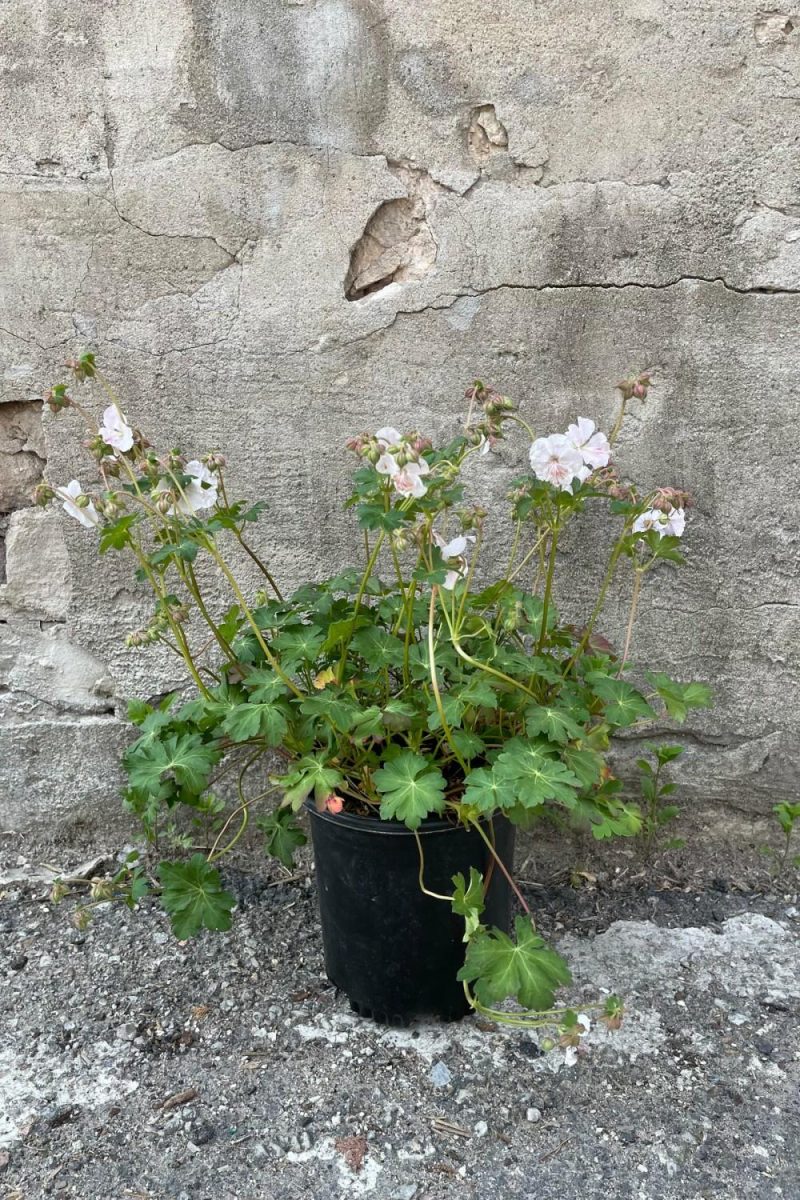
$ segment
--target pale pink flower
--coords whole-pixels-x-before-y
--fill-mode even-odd
[[[75,500],[84,493],[78,480],[72,480],[65,487],[56,489],[58,495],[66,498],[62,506],[65,512],[78,521],[86,528],[95,528],[99,523],[99,517],[95,508],[91,501],[85,506],[78,505]]]
[[[133,445],[133,430],[128,424],[126,418],[115,405],[110,405],[103,412],[103,422],[99,430],[99,435],[106,444],[121,452],[129,451]]]
[[[529,454],[531,466],[537,478],[550,483],[561,490],[572,492],[572,480],[583,471],[584,465],[583,457],[567,436],[556,434],[546,438],[538,438],[531,447]]]
[[[384,451],[375,465],[376,470],[379,474],[393,476],[399,473],[400,469],[393,455]]]
[[[333,814],[337,814],[342,811],[344,804],[343,798],[335,794],[331,794],[327,799],[325,803],[328,811]]]
[[[376,432],[375,437],[381,450],[385,450],[389,447],[399,445],[403,439],[401,433],[393,427],[383,427]]]
[[[426,494],[427,489],[421,477],[430,473],[430,469],[426,461],[422,459],[418,462],[410,462],[391,478],[395,490],[398,495],[418,499]]]
[[[586,417],[579,417],[576,423],[569,426],[566,435],[573,446],[581,455],[584,465],[590,469],[586,476],[593,470],[604,467],[608,464],[611,452],[611,447],[605,434],[596,430],[595,423]]]
[[[660,537],[669,536],[681,537],[685,527],[685,509],[672,507],[667,514],[659,509],[649,509],[637,518],[632,527],[632,533],[645,533],[653,529]]]

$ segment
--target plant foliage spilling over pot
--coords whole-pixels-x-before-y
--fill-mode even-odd
[[[543,818],[589,827],[596,838],[638,835],[643,814],[624,798],[605,757],[612,734],[711,703],[707,686],[633,668],[628,655],[644,580],[660,564],[678,565],[689,497],[671,486],[644,492],[620,475],[611,457],[628,406],[645,401],[651,380],[645,375],[619,385],[620,411],[608,437],[583,416],[554,436],[539,437],[510,400],[477,381],[466,392],[469,409],[463,433],[438,447],[420,432],[385,427],[347,442],[357,461],[350,506],[364,535],[364,562],[285,595],[251,543],[251,530],[265,507],[229,497],[223,458],[214,451],[198,458],[158,450],[128,418],[90,353],[71,365],[77,386],[56,385],[47,396],[51,410],[71,409],[85,420],[99,480],[86,491],[76,479],[61,486],[39,485],[38,502],[60,500],[66,512],[98,536],[100,553],[125,552],[156,599],[151,621],[126,639],[130,647],[161,643],[183,659],[194,690],[128,708],[140,734],[125,754],[126,802],[151,840],[162,846],[182,809],[209,835],[209,851],[162,861],[153,877],[134,859],[95,898],[122,895],[132,905],[148,890],[157,892],[179,938],[229,926],[235,899],[223,889],[215,862],[236,844],[254,813],[268,851],[288,867],[304,836],[294,817],[309,797],[319,810],[400,822],[413,832],[428,818],[445,816],[491,842],[484,825],[497,813],[523,828]],[[459,976],[472,1006],[506,1021],[556,1024],[569,1050],[585,1030],[575,1013],[554,1009],[554,992],[570,980],[567,965],[539,936],[523,898],[514,937],[482,923],[486,880],[474,869],[441,896],[463,920],[467,956]],[[595,602],[579,626],[562,620],[554,602],[554,582],[565,529],[588,506],[603,506],[614,528],[609,559]],[[462,474],[497,446],[511,428],[522,430],[527,442],[526,466],[510,490],[511,555],[496,573],[485,509],[465,504]],[[619,650],[599,634],[606,596],[624,563],[632,580],[630,614]],[[243,552],[263,575],[263,590],[248,597],[230,563]],[[76,396],[88,381],[106,391],[101,424]],[[282,764],[254,795],[247,786],[268,754]],[[511,996],[529,1013],[513,1015],[496,1007]],[[220,795],[223,776],[236,782],[233,802]],[[605,1006],[608,1021],[618,1020],[614,997]],[[220,583],[229,591],[225,606],[217,603]],[[426,887],[420,837],[420,885]]]

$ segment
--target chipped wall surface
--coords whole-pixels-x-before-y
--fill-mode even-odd
[[[625,0],[582,6],[579,17],[557,0],[501,0],[489,7],[464,0],[71,0],[8,0],[0,6],[0,374],[0,528],[6,553],[0,595],[3,784],[0,828],[113,813],[123,729],[113,710],[127,695],[157,693],[178,679],[173,663],[123,650],[123,634],[141,622],[144,602],[127,568],[96,557],[92,535],[60,516],[27,507],[28,486],[42,473],[60,483],[85,470],[71,418],[56,422],[36,404],[69,353],[96,346],[136,420],[189,450],[222,447],[239,490],[271,502],[259,541],[283,576],[296,581],[356,556],[359,539],[340,505],[346,493],[345,435],[392,421],[446,435],[459,426],[464,386],[477,374],[518,399],[538,430],[560,429],[580,411],[610,425],[616,381],[634,368],[654,367],[658,385],[622,435],[620,458],[646,482],[685,485],[695,494],[686,571],[650,580],[633,651],[639,659],[714,681],[718,707],[690,718],[680,779],[690,799],[764,811],[797,778],[799,725],[797,477],[800,295],[800,162],[796,143],[800,80],[800,10],[735,0]],[[603,530],[590,524],[566,546],[570,579],[561,604],[577,616],[597,581]],[[518,444],[485,461],[473,486],[499,500],[524,451]],[[604,632],[618,638],[626,616],[622,590],[609,605]]]

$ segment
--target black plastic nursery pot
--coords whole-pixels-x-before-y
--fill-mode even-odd
[[[446,1020],[458,1020],[470,1010],[462,986],[455,978],[465,958],[464,920],[452,913],[449,903],[425,895],[419,887],[419,851],[414,833],[401,823],[341,813],[319,812],[309,803],[326,971],[331,982],[348,997],[353,1011],[382,1023],[402,1025],[417,1017],[433,1016]],[[470,866],[487,876],[493,856],[478,832],[443,820],[427,820],[418,830],[424,853],[424,881],[426,889],[446,895],[453,893],[452,876],[461,872],[468,881]],[[509,932],[511,890],[501,870],[493,865],[482,923]],[[510,872],[513,865],[515,829],[504,817],[493,818],[495,850]]]

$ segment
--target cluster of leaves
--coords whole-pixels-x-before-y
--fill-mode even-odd
[[[675,784],[664,777],[664,768],[683,754],[683,747],[666,745],[658,746],[646,744],[644,748],[651,756],[653,761],[643,757],[636,761],[641,776],[640,783],[643,802],[642,829],[642,839],[645,861],[649,860],[665,827],[676,819],[679,811],[677,805],[663,802],[675,792]],[[666,681],[662,684],[673,707],[678,703],[683,704],[683,699],[676,700],[677,691],[671,681]],[[666,848],[679,848],[684,844],[682,839],[672,838],[666,844]],[[688,685],[690,689],[698,685]]]

